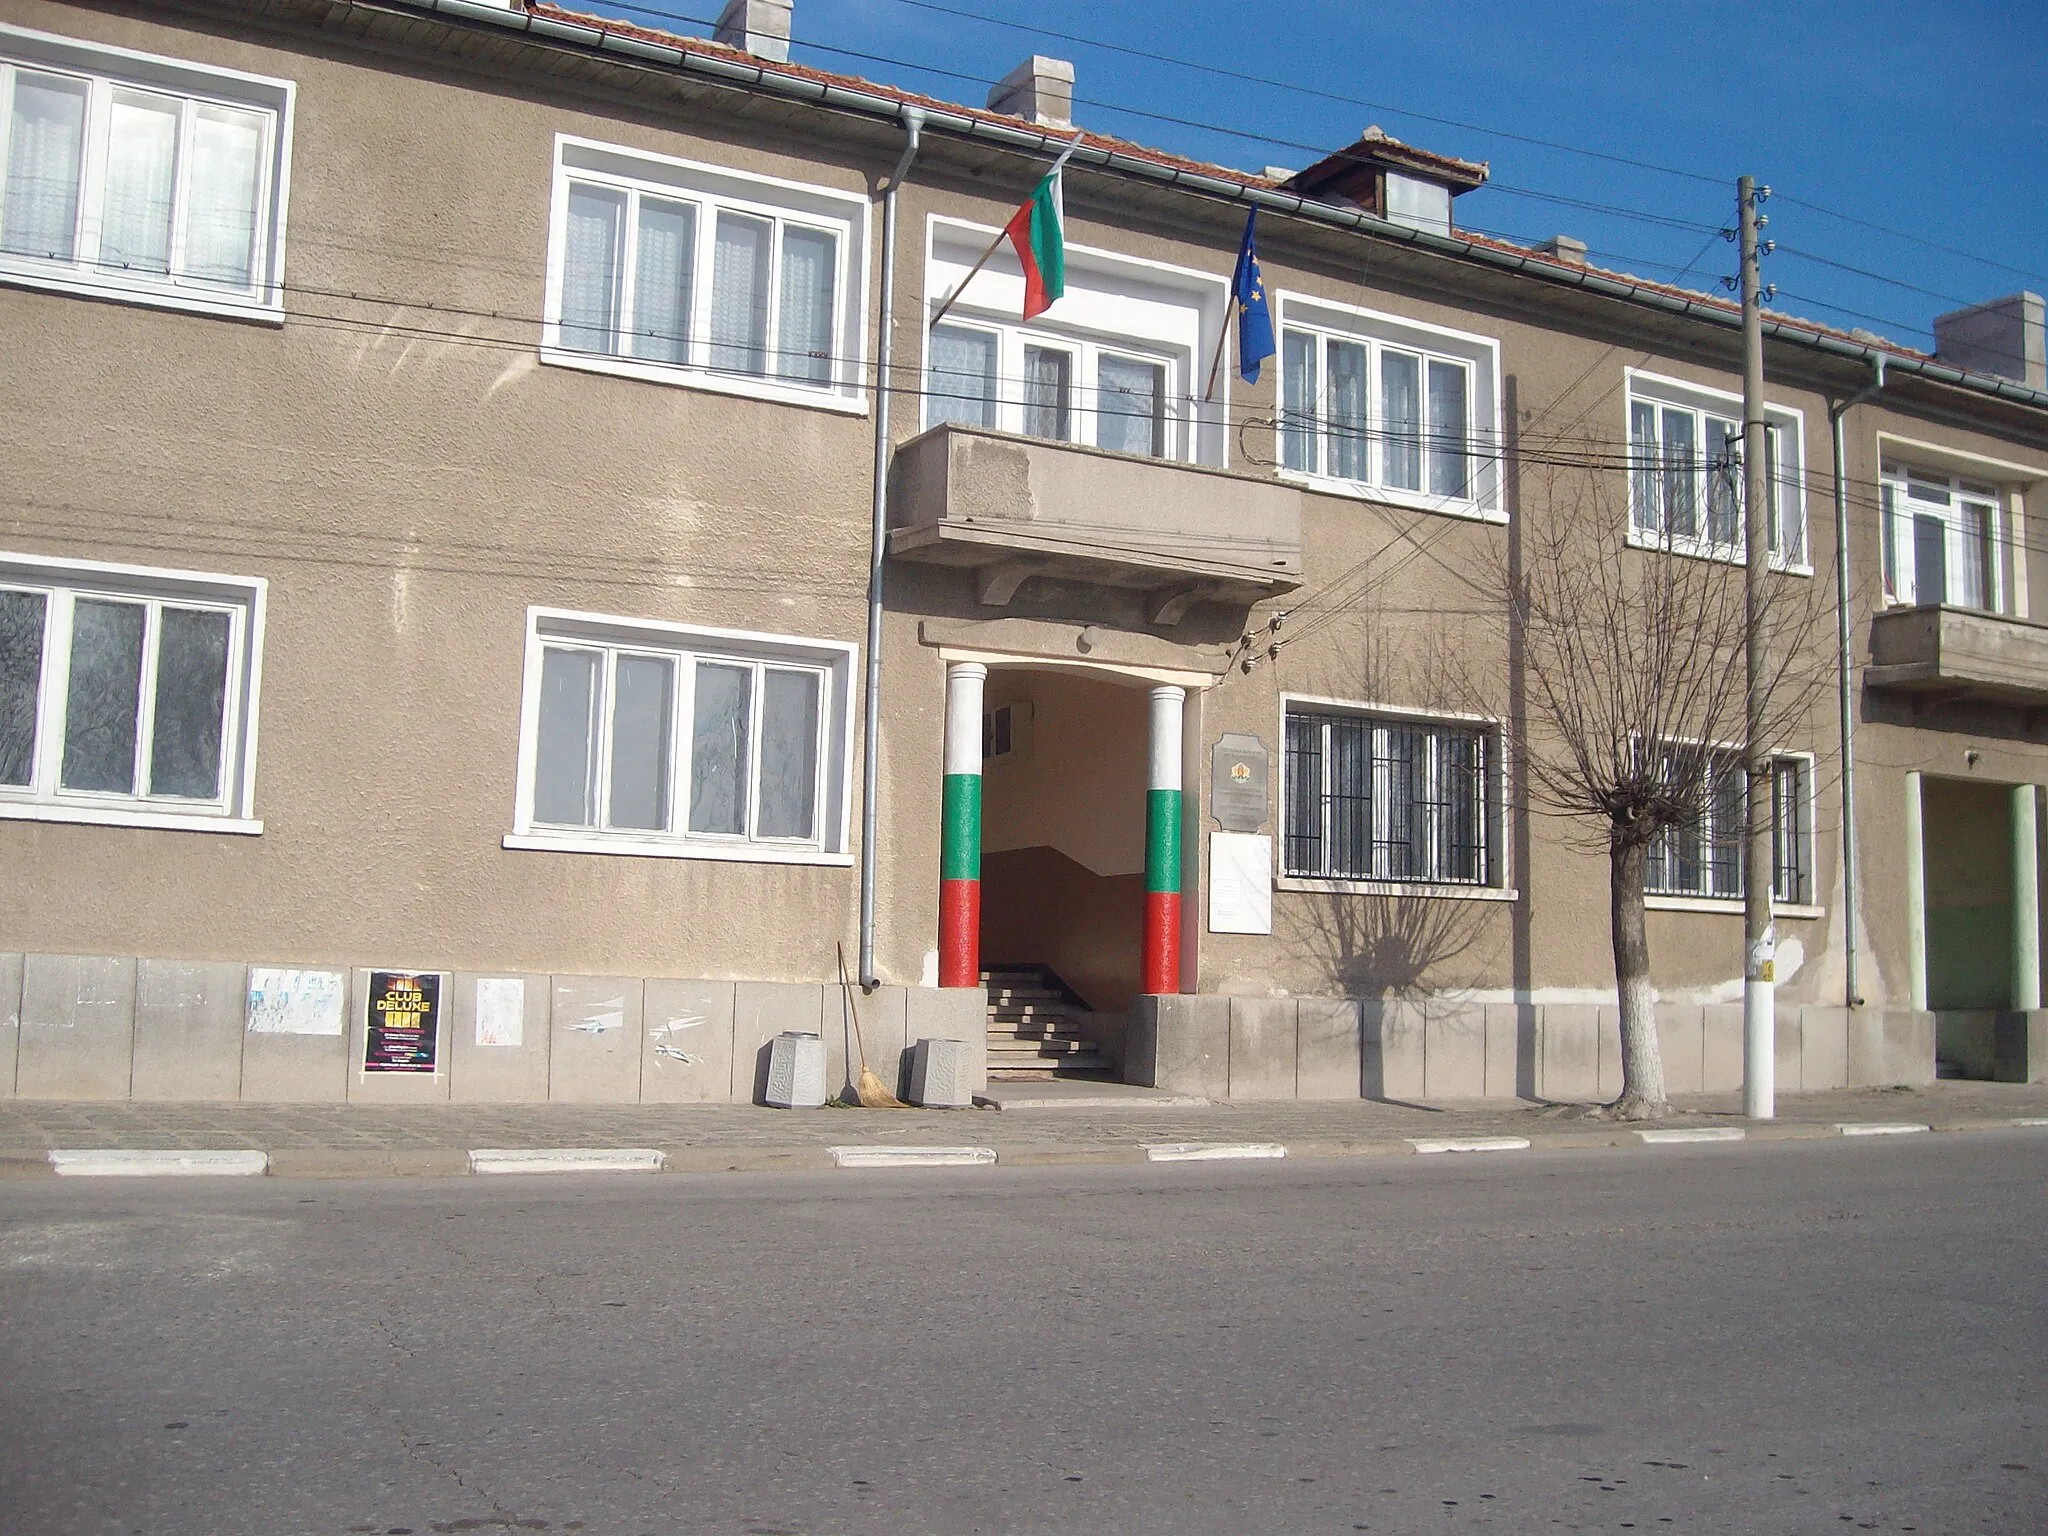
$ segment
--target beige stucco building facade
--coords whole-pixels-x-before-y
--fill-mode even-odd
[[[821,1032],[844,1080],[849,995],[886,1077],[921,1038],[967,1041],[976,1072],[1020,1066],[1033,1008],[1071,1063],[1218,1097],[1596,1095],[1618,1090],[1605,858],[1529,795],[1530,714],[1500,587],[1518,532],[1559,515],[1560,475],[1598,465],[1616,544],[1658,542],[1629,466],[1648,450],[1699,532],[1690,558],[1715,559],[1711,441],[1739,407],[1739,336],[1727,306],[1455,231],[1450,205],[1484,169],[1365,139],[1371,185],[1242,175],[1084,136],[1064,174],[1068,295],[1030,323],[1013,253],[968,271],[1067,141],[1051,76],[1017,114],[945,106],[734,48],[477,0],[115,6],[0,0],[0,329],[8,336],[0,461],[0,1092],[45,1097],[714,1101],[757,1097],[775,1033]],[[2037,785],[2048,780],[2048,570],[2033,523],[2048,470],[2048,392],[2037,357],[1938,359],[1785,321],[1767,344],[1786,586],[1825,619],[1799,633],[1826,685],[1786,728],[1778,1052],[1782,1089],[2043,1070]],[[1650,930],[1671,1090],[1731,1087],[1740,1069],[1741,908],[1707,830],[1664,864]],[[975,777],[978,953],[1003,997],[947,981],[948,775]],[[1835,689],[1833,416],[1883,365],[1883,391],[1843,412],[1857,872],[1844,871],[1844,744]],[[1179,791],[1175,988],[1147,988],[1148,807],[1165,774]],[[1251,384],[1224,360],[1232,265],[1252,207],[1280,350]],[[393,977],[432,979],[427,1042],[378,1025]],[[1961,338],[2038,337],[2038,301]]]

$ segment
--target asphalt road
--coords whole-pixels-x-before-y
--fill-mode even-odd
[[[276,1180],[47,1181],[0,1184],[0,1528],[7,1536],[459,1532],[719,1533],[1218,1532],[2041,1532],[2048,1529],[2048,1133],[1307,1164],[319,1183]]]

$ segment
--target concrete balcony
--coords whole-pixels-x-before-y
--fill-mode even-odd
[[[1153,623],[1176,624],[1194,601],[1252,602],[1300,587],[1302,564],[1300,491],[1261,477],[946,424],[912,439],[897,450],[891,470],[889,553],[901,559],[971,569],[983,605],[1004,607],[1025,579],[1039,575],[1146,591]]]
[[[1992,613],[1938,606],[1925,606],[1878,614],[1872,621],[1872,663],[1863,674],[1870,688],[1925,696],[2024,707],[2048,706],[2048,626]]]

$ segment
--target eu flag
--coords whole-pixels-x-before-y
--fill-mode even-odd
[[[1276,350],[1272,320],[1255,246],[1256,208],[1248,216],[1233,278],[1233,296],[1236,308],[1240,374],[1247,383],[1257,383],[1264,360],[1273,356]]]

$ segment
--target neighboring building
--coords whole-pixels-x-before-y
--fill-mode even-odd
[[[1072,131],[1072,68],[1032,58],[977,110],[787,63],[788,8],[734,0],[715,43],[491,0],[299,0],[166,6],[5,0],[0,13],[0,324],[7,336],[0,544],[0,1090],[36,1097],[724,1100],[758,1093],[769,1035],[822,1030],[841,1073],[849,1047],[837,951],[879,986],[855,995],[883,1076],[919,1037],[992,1042],[996,1068],[1068,1059],[1229,1098],[1612,1093],[1618,1087],[1604,861],[1527,805],[1515,646],[1487,583],[1517,530],[1553,515],[1544,469],[1589,446],[1638,472],[1611,474],[1615,539],[1740,558],[1722,466],[1740,408],[1737,312],[1721,301],[1595,269],[1565,236],[1536,251],[1459,231],[1451,205],[1487,171],[1378,134],[1296,175],[1237,173],[1084,133],[1066,172],[1066,297],[1029,324],[1009,247],[962,282]],[[1945,1060],[2010,1073],[2040,991],[2036,794],[2048,775],[2048,654],[2028,594],[2048,587],[2028,518],[2048,466],[2038,298],[1955,316],[1939,358],[1782,319],[1767,340],[1777,580],[1825,591],[1836,554],[1830,407],[1885,379],[1845,416],[1861,898],[1847,945],[1841,735],[1831,695],[1782,744],[1777,790],[1781,1088],[1925,1080]],[[1734,1085],[1740,1069],[1741,877],[1720,832],[1741,815],[1733,776],[1703,828],[1658,850],[1651,934],[1672,1091]],[[1239,237],[1254,207],[1280,348],[1257,384],[1216,368]],[[439,1035],[430,1062],[403,1027],[430,993]],[[871,523],[888,523],[870,644]],[[1450,675],[1501,683],[1500,703],[1476,710]]]

